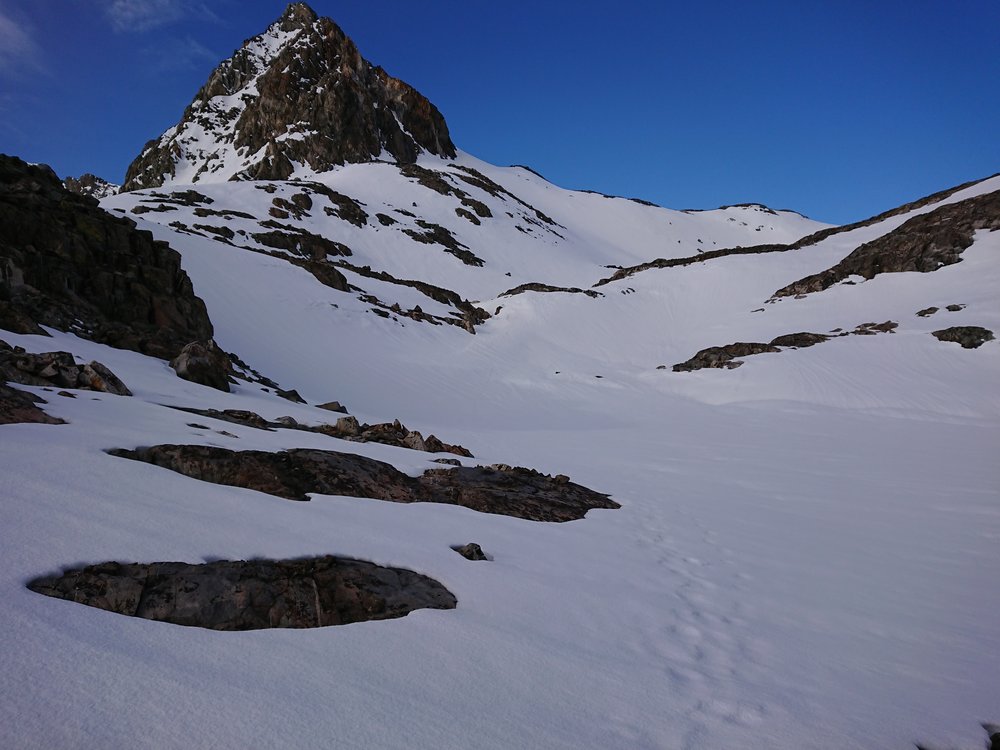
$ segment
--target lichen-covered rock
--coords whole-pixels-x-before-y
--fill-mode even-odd
[[[191,342],[185,346],[177,357],[170,361],[170,365],[182,379],[208,386],[226,392],[230,391],[229,383],[234,376],[233,364],[229,356],[213,340]]]
[[[994,333],[988,329],[977,326],[956,326],[932,332],[932,335],[941,341],[959,343],[963,348],[974,349],[989,341],[994,339]]]
[[[419,608],[454,609],[458,601],[445,587],[431,578],[405,569],[385,567],[368,562],[331,556],[292,560],[217,561],[201,564],[178,562],[132,563],[110,562],[67,571],[60,575],[37,578],[27,585],[32,591],[125,615],[182,625],[229,631],[275,628],[311,628],[401,617]]]

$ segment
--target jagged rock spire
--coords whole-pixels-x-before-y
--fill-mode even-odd
[[[364,59],[353,42],[331,19],[319,17],[306,3],[292,3],[265,32],[250,39],[216,68],[184,113],[179,123],[145,146],[126,174],[124,191],[172,183],[217,182],[236,179],[280,179],[326,171],[337,165],[385,158],[412,164],[421,152],[452,159],[456,154],[445,120],[436,107],[412,87]]]

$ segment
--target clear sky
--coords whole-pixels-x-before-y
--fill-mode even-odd
[[[674,208],[701,208],[752,201],[798,210],[820,220],[844,224],[955,184],[1000,171],[1000,0],[804,0],[783,2],[524,0],[377,0],[312,0],[313,9],[338,21],[368,59],[415,86],[441,109],[458,147],[495,164],[527,164],[556,184],[646,199]],[[0,151],[51,164],[62,177],[91,171],[117,183],[144,143],[175,123],[216,64],[284,11],[284,0],[0,0]]]

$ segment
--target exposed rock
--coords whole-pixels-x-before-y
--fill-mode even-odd
[[[43,399],[32,394],[12,388],[0,381],[0,425],[22,423],[63,424],[63,420],[48,415],[37,405],[46,403]]]
[[[102,178],[90,173],[86,173],[78,178],[68,177],[63,180],[63,186],[70,192],[80,195],[91,197],[98,200],[118,193],[120,189],[119,185],[107,181]]]
[[[447,252],[458,258],[467,265],[479,267],[484,266],[484,261],[476,255],[454,237],[448,229],[440,225],[417,218],[415,223],[425,231],[406,229],[401,230],[413,239],[424,244],[437,244],[443,246]]]
[[[922,317],[928,317],[936,313],[940,308],[932,306],[931,307],[925,308],[917,312],[916,315]]]
[[[960,261],[962,252],[972,244],[975,231],[984,229],[995,230],[1000,228],[1000,190],[943,206],[910,219],[894,230],[870,242],[861,245],[830,269],[804,278],[776,291],[772,297],[794,296],[823,290],[852,276],[860,276],[868,280],[881,273],[913,271],[927,273]]]
[[[170,361],[170,365],[182,379],[208,386],[226,392],[230,391],[229,384],[235,373],[229,356],[212,339],[192,342],[185,346],[177,357]]]
[[[800,332],[798,333],[786,334],[775,338],[770,342],[770,346],[783,347],[805,348],[826,341],[829,337],[823,334],[819,334],[807,332]]]
[[[583,294],[592,298],[603,297],[602,293],[592,290],[586,290],[575,287],[561,287],[535,282],[529,282],[515,287],[500,294],[498,297],[504,297],[513,296],[527,292],[558,292],[578,294]]]
[[[190,181],[239,179],[286,180],[299,163],[315,173],[344,163],[370,161],[387,152],[398,162],[413,163],[422,152],[453,159],[456,153],[444,119],[435,106],[413,88],[363,59],[351,39],[329,18],[319,18],[305,3],[293,3],[267,31],[247,41],[233,56],[219,65],[186,109],[178,125],[148,144],[128,169],[124,191],[155,186],[172,179],[182,168]],[[196,149],[193,140],[201,133]]]
[[[317,408],[319,408],[327,410],[347,414],[347,409],[338,401],[333,401],[317,405]]]
[[[452,549],[467,559],[473,561],[486,561],[488,558],[478,543],[471,542],[467,544],[459,546],[453,546]]]
[[[781,351],[776,346],[753,342],[739,342],[719,347],[710,347],[699,351],[691,358],[685,362],[673,365],[672,370],[676,372],[685,372],[708,368],[720,368],[733,369],[744,364],[735,358],[768,352],[776,352]]]
[[[303,229],[285,225],[278,225],[280,230],[252,234],[253,239],[265,246],[289,251],[301,256],[312,260],[321,261],[329,257],[346,256],[352,255],[351,249],[343,244],[309,232]],[[276,226],[265,221],[262,226]]]
[[[832,236],[879,223],[894,216],[906,213],[943,200],[954,193],[983,181],[975,180],[925,197],[861,221],[846,225],[827,228],[806,236],[790,244],[765,244],[754,246],[717,249],[681,258],[660,258],[647,262],[628,267],[618,267],[614,274],[595,283],[595,288],[651,269],[679,267],[730,256],[791,251],[814,245]]]
[[[933,336],[942,341],[959,343],[963,348],[974,349],[989,341],[994,339],[994,333],[988,329],[977,326],[956,326],[932,332]]]
[[[956,312],[961,311],[966,306],[962,304],[950,304],[945,307],[945,309],[950,312]]]
[[[217,561],[201,564],[180,562],[132,563],[109,562],[66,571],[62,575],[38,578],[28,583],[30,591],[130,616],[187,626],[227,631],[273,628],[310,628],[401,617],[419,608],[454,609],[458,600],[438,582],[415,572],[346,558],[325,556],[292,560]]]
[[[829,340],[833,336],[809,332],[797,332],[776,337],[768,344],[753,342],[740,342],[720,347],[712,347],[699,351],[691,359],[673,366],[673,372],[684,372],[707,368],[719,368],[734,369],[745,363],[734,358],[781,351],[779,347],[786,348],[806,348]],[[839,336],[858,335],[875,335],[879,333],[893,333],[898,324],[892,320],[879,323],[871,322],[859,324],[853,331],[843,331],[839,327],[832,332]],[[656,369],[667,369],[662,364]]]
[[[164,242],[154,241],[150,232],[136,230],[134,222],[102,211],[93,199],[68,192],[49,167],[29,165],[18,158],[0,155],[0,319],[18,321],[18,331],[42,324],[119,348],[129,349],[167,359],[176,355],[187,341],[212,336],[212,328],[204,303],[194,294],[190,279],[180,266],[180,256]]]
[[[503,465],[431,469],[414,479],[387,463],[352,454],[312,449],[295,449],[273,453],[261,451],[235,451],[209,446],[183,445],[160,445],[132,450],[118,449],[109,452],[113,455],[149,463],[204,481],[251,489],[289,499],[305,501],[310,493],[386,500],[400,502],[434,502],[461,505],[478,511],[540,521],[566,521],[582,518],[589,509],[621,507],[607,496],[568,481],[565,477],[554,478],[533,470]]]
[[[352,415],[340,417],[334,425],[322,424],[314,426],[304,425],[287,416],[270,421],[251,411],[229,409],[224,410],[171,407],[185,412],[213,418],[257,429],[272,430],[281,428],[312,432],[357,442],[374,442],[428,452],[444,452],[471,458],[473,454],[461,446],[444,443],[433,435],[424,438],[419,431],[410,431],[398,421],[372,425],[362,424]]]
[[[36,386],[53,386],[61,388],[72,388],[110,393],[114,395],[131,396],[131,392],[119,378],[104,365],[95,361],[82,365],[77,365],[72,354],[68,352],[51,352],[35,354],[28,353],[21,347],[10,347],[6,342],[0,341],[0,382],[5,381]]]

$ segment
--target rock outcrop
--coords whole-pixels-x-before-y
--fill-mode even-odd
[[[63,185],[68,191],[93,198],[98,200],[118,193],[120,189],[119,185],[107,181],[102,178],[90,173],[86,173],[78,178],[68,177],[63,180]]]
[[[0,382],[4,381],[36,386],[51,386],[105,392],[115,395],[128,396],[133,395],[125,384],[102,363],[94,361],[79,366],[70,352],[27,353],[22,347],[10,347],[6,342],[0,341]]]
[[[293,176],[300,165],[310,172],[325,172],[335,165],[369,161],[381,157],[412,164],[422,152],[450,159],[457,155],[444,119],[436,107],[415,89],[365,60],[355,45],[331,19],[318,17],[304,2],[291,3],[282,16],[263,33],[248,40],[234,55],[219,65],[185,111],[179,123],[148,144],[128,169],[123,190],[155,187],[168,182],[226,181],[232,179],[283,180]]]
[[[452,546],[452,549],[465,558],[471,561],[486,561],[489,559],[479,544],[472,542],[463,545]]]
[[[941,341],[959,343],[963,348],[974,349],[989,341],[994,339],[994,333],[988,329],[977,326],[956,326],[932,332],[932,335]]]
[[[211,338],[212,328],[204,303],[194,294],[191,281],[180,265],[180,255],[164,242],[155,241],[149,232],[137,230],[132,221],[105,213],[92,198],[69,193],[49,167],[28,164],[15,157],[0,155],[0,320],[17,332],[38,333],[42,324],[110,345],[170,360],[188,341]]]
[[[310,493],[377,499],[399,502],[434,502],[460,505],[478,511],[540,521],[566,521],[583,518],[587,511],[596,508],[614,509],[620,506],[605,495],[571,482],[565,475],[549,476],[530,469],[502,465],[432,469],[417,477],[411,477],[386,463],[358,455],[312,449],[295,449],[277,452],[253,451],[235,451],[209,446],[185,445],[160,445],[132,450],[118,449],[109,452],[113,455],[152,464],[207,482],[250,489],[293,500],[306,501]]]
[[[37,405],[46,401],[32,394],[12,388],[0,381],[0,425],[23,423],[64,424],[63,420],[51,416],[46,413]]]
[[[899,324],[893,321],[886,321],[882,323],[869,322],[860,324],[850,331],[836,330],[830,334],[823,334],[808,332],[799,332],[778,336],[768,343],[752,342],[739,342],[719,347],[710,347],[699,351],[687,361],[673,365],[672,372],[688,372],[706,368],[735,369],[745,363],[735,358],[749,356],[762,353],[775,353],[787,348],[795,349],[809,347],[826,341],[832,338],[853,335],[875,335],[879,333],[893,333]],[[667,369],[664,364],[656,369]]]
[[[454,609],[458,601],[443,585],[428,577],[405,569],[385,567],[368,562],[331,556],[292,560],[217,561],[201,564],[178,562],[132,563],[109,562],[67,571],[60,575],[38,578],[28,583],[30,591],[130,616],[182,625],[225,631],[238,631],[271,628],[312,628],[402,617],[419,608]]]
[[[786,297],[820,291],[856,275],[869,280],[880,273],[912,271],[926,273],[961,261],[961,253],[971,245],[975,231],[1000,229],[1000,190],[943,206],[910,219],[891,232],[858,247],[840,262],[825,271],[803,278],[776,291],[772,297]]]

